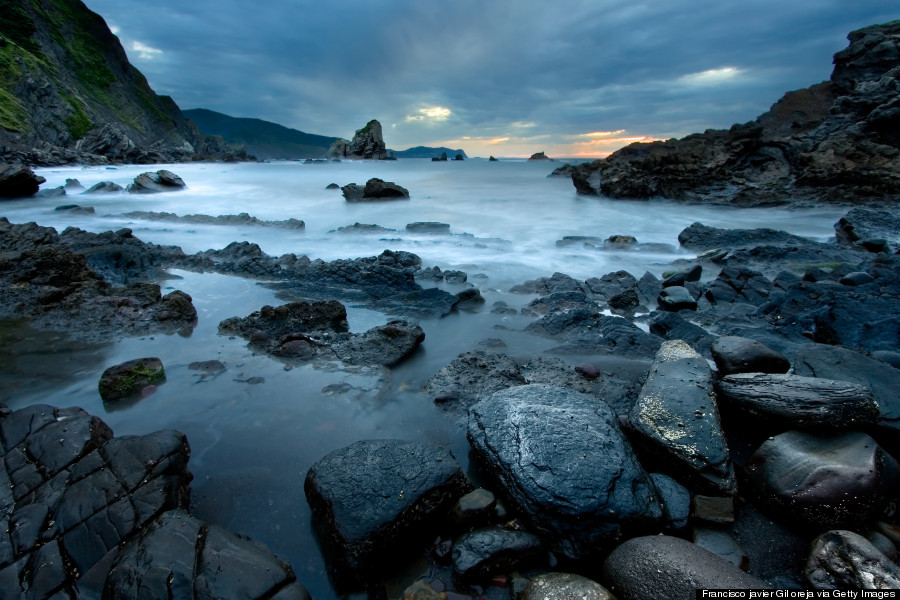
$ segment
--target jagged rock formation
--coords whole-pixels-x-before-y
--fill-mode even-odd
[[[615,197],[649,198],[658,196],[690,201],[756,205],[804,201],[863,202],[873,200],[900,201],[900,71],[900,20],[872,26],[849,33],[850,46],[834,56],[835,67],[830,80],[805,89],[789,92],[766,113],[750,122],[724,130],[710,130],[678,140],[631,144],[602,160],[576,167],[572,180],[579,193]]]
[[[366,124],[362,129],[356,131],[352,141],[339,138],[333,142],[327,153],[327,157],[333,159],[376,159],[383,160],[387,159],[387,153],[382,131],[382,126],[378,121],[373,119]]]
[[[157,95],[149,86],[144,76],[130,63],[117,37],[111,33],[103,18],[89,10],[80,0],[9,0],[3,3],[3,18],[0,22],[0,160],[44,165],[76,162],[85,163],[120,162],[143,163],[177,162],[198,158],[233,158],[246,156],[230,147],[220,138],[202,135],[193,123],[187,120],[170,97]]]

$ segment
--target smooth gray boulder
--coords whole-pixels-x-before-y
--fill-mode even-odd
[[[707,361],[682,340],[663,342],[637,401],[629,414],[631,426],[636,433],[635,441],[659,462],[660,468],[678,479],[690,482],[701,491],[729,494],[735,493],[735,479],[729,451],[722,429],[712,383],[712,374]]]
[[[616,600],[612,593],[597,582],[576,574],[554,572],[542,574],[530,580],[521,595],[521,600]]]
[[[629,540],[617,547],[603,563],[601,582],[620,600],[696,600],[696,589],[757,589],[768,588],[766,583],[744,572],[724,559],[695,544],[670,536],[646,536]]]
[[[656,529],[661,525],[662,514],[654,484],[638,462],[627,440],[620,430],[616,415],[603,401],[554,386],[535,384],[515,387],[493,394],[470,408],[467,436],[475,458],[518,510],[531,529],[547,539],[557,553],[575,559],[588,557],[611,547],[621,539]]]
[[[838,431],[861,428],[878,423],[881,417],[880,409],[871,390],[863,385],[827,379],[785,374],[744,373],[726,376],[715,384],[721,406],[732,406],[783,428]]]
[[[881,590],[900,589],[900,567],[889,559],[868,540],[855,532],[843,530],[832,530],[821,535],[813,541],[804,573],[813,588],[821,590],[827,589],[854,590],[862,589],[871,590]]]
[[[314,464],[307,473],[304,488],[319,534],[337,581],[353,581],[398,565],[398,558],[421,550],[425,541],[434,540],[436,524],[443,520],[458,500],[473,488],[450,452],[431,443],[390,440],[363,440],[330,453]]]
[[[869,436],[861,432],[851,432],[825,437],[798,431],[789,431],[766,440],[751,457],[746,467],[747,485],[744,491],[754,494],[762,507],[781,520],[817,529],[854,527],[870,519],[879,518],[896,498],[896,490],[900,480],[900,465]]]
[[[664,287],[658,296],[657,301],[658,306],[664,310],[675,312],[682,310],[696,310],[698,305],[696,300],[691,294],[689,290],[683,286],[673,285],[674,286]]]

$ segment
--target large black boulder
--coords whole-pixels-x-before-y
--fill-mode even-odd
[[[734,473],[727,444],[723,433],[713,387],[711,370],[706,360],[683,341],[665,341],[659,351],[638,399],[629,415],[631,427],[635,430],[635,443],[657,462],[659,467],[678,479],[689,481],[703,492],[733,494],[735,490]]]
[[[697,545],[676,537],[666,536],[647,536],[628,540],[613,551],[603,564],[601,582],[621,600],[695,600],[697,589],[760,589],[768,587],[765,582],[745,573],[724,559]]]
[[[620,430],[617,417],[605,403],[591,397],[552,386],[536,384],[516,387],[493,394],[470,408],[467,435],[475,457],[530,526],[549,541],[556,552],[571,558],[584,558],[608,549],[623,538],[654,530],[660,526],[662,515],[654,484],[638,462],[627,440]]]
[[[314,522],[337,581],[353,581],[397,565],[398,557],[417,552],[426,540],[434,539],[436,524],[448,514],[458,499],[472,489],[465,475],[450,452],[431,443],[391,440],[363,440],[328,454],[313,465],[306,475],[304,490],[314,518]]]
[[[6,163],[0,163],[0,198],[18,198],[34,196],[39,190],[39,186],[46,181],[44,177],[38,176],[28,166]]]
[[[192,517],[182,510],[174,510],[161,515],[125,544],[109,571],[104,587],[104,597],[120,600],[170,600],[178,598],[226,598],[236,600],[262,600],[276,597],[280,600],[311,600],[308,592],[297,580],[292,568],[258,543]]]
[[[768,439],[753,454],[746,468],[748,487],[771,514],[785,521],[804,525],[817,530],[854,527],[870,519],[879,518],[895,498],[900,478],[900,465],[866,433],[851,432],[825,437],[798,431],[789,431]]]
[[[721,336],[710,347],[712,356],[721,375],[728,375],[736,373],[786,373],[792,365],[784,356],[758,341],[738,336]]]

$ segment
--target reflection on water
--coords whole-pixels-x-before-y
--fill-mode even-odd
[[[191,187],[187,192],[136,198],[126,194],[74,196],[66,199],[37,199],[4,203],[4,214],[13,222],[33,221],[60,229],[72,225],[96,232],[128,226],[144,241],[180,245],[188,252],[223,247],[233,240],[251,240],[273,255],[289,252],[327,259],[377,255],[386,248],[417,252],[427,266],[466,270],[487,301],[481,308],[421,323],[427,338],[417,354],[394,370],[343,370],[339,365],[291,366],[248,351],[245,341],[218,335],[218,322],[232,316],[245,316],[266,304],[281,304],[272,291],[249,280],[212,274],[174,273],[181,278],[163,283],[163,293],[178,288],[193,296],[199,323],[189,336],[152,335],[102,345],[81,343],[59,333],[34,332],[23,321],[0,320],[0,396],[12,409],[39,402],[62,406],[79,406],[103,418],[118,435],[147,433],[170,427],[186,433],[192,448],[192,510],[198,517],[260,540],[291,563],[316,600],[335,598],[310,527],[310,514],[302,489],[307,468],[327,453],[361,439],[386,438],[434,441],[450,449],[468,470],[468,445],[460,423],[445,416],[421,390],[426,380],[460,353],[478,348],[479,341],[488,338],[514,356],[533,356],[556,343],[520,333],[530,319],[489,312],[496,300],[518,309],[532,298],[507,293],[512,284],[562,271],[582,280],[624,268],[639,277],[646,269],[659,275],[679,254],[601,251],[581,246],[556,247],[563,236],[630,234],[645,242],[677,245],[677,232],[694,221],[725,227],[773,227],[822,238],[828,235],[840,209],[743,211],[642,202],[620,202],[575,196],[570,181],[546,178],[547,164],[467,162],[434,166],[430,161],[398,161],[391,163],[232,165],[172,165]],[[148,355],[162,358],[167,380],[150,396],[128,404],[104,406],[96,388],[101,373],[109,366]],[[132,209],[217,215],[248,212],[261,219],[302,218],[308,223],[305,231],[134,221],[115,216]],[[364,181],[371,176],[393,180],[411,189],[411,201],[350,204],[324,186]],[[113,169],[93,168],[40,169],[51,188],[77,176],[86,187],[105,179],[125,184],[148,166]],[[360,332],[387,321],[385,314],[349,306],[350,330]],[[406,222],[439,221],[451,224],[451,237],[405,234]],[[328,232],[355,222],[377,224],[399,230],[387,235],[343,235]],[[96,206],[95,217],[54,212],[53,207],[64,202]],[[225,371],[203,371],[190,365],[210,361],[221,363]]]

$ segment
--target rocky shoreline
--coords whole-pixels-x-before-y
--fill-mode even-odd
[[[476,486],[441,447],[366,440],[341,451],[373,462],[363,470],[352,460],[325,457],[308,472],[306,492],[336,587],[380,593],[381,580],[397,565],[385,556],[425,554],[432,577],[416,584],[416,597],[502,596],[508,588],[527,600],[531,590],[573,584],[550,573],[567,570],[579,585],[605,587],[619,598],[694,597],[687,582],[708,587],[891,587],[900,535],[894,508],[900,493],[898,428],[900,424],[900,260],[893,211],[855,207],[835,224],[835,239],[825,244],[774,230],[721,230],[694,223],[678,236],[682,246],[700,254],[676,261],[664,278],[618,271],[580,282],[562,273],[520,284],[511,291],[534,297],[519,313],[531,320],[522,332],[550,341],[551,350],[531,356],[509,356],[502,347],[480,346],[453,359],[427,382],[423,391],[454,420],[464,422],[478,476]],[[482,296],[471,284],[456,294],[430,286],[436,277],[465,281],[465,274],[424,267],[416,254],[386,250],[380,256],[328,262],[290,254],[272,258],[247,241],[188,256],[178,248],[144,243],[127,230],[95,234],[72,228],[63,231],[0,222],[0,281],[13,301],[2,304],[2,316],[27,317],[34,326],[95,340],[190,328],[197,317],[190,296],[176,290],[163,297],[154,281],[170,268],[254,278],[290,303],[222,321],[219,333],[244,337],[252,350],[291,364],[336,362],[348,368],[391,369],[426,343],[422,329],[408,318],[437,319]],[[78,448],[49,466],[28,466],[42,478],[4,504],[9,533],[0,540],[11,549],[0,570],[24,590],[45,589],[33,561],[60,559],[44,598],[90,585],[128,596],[128,582],[168,568],[184,586],[210,586],[204,570],[188,569],[173,552],[150,550],[174,535],[205,558],[214,537],[235,560],[259,561],[232,550],[244,543],[185,514],[187,443],[184,438],[172,494],[113,540],[98,532],[106,546],[91,550],[55,518],[33,516],[75,510],[65,494],[47,500],[39,485],[54,487],[113,439],[103,423],[79,410],[37,406],[0,415],[5,467],[14,490],[26,464],[14,462],[20,447],[36,458],[50,451],[50,438]],[[400,318],[360,334],[350,334],[343,301]],[[305,593],[288,566],[279,575],[245,598],[304,597]],[[137,506],[138,487],[110,497]],[[514,309],[496,304],[490,311],[501,315]],[[162,581],[153,597],[166,598]],[[163,565],[145,561],[148,551]]]

